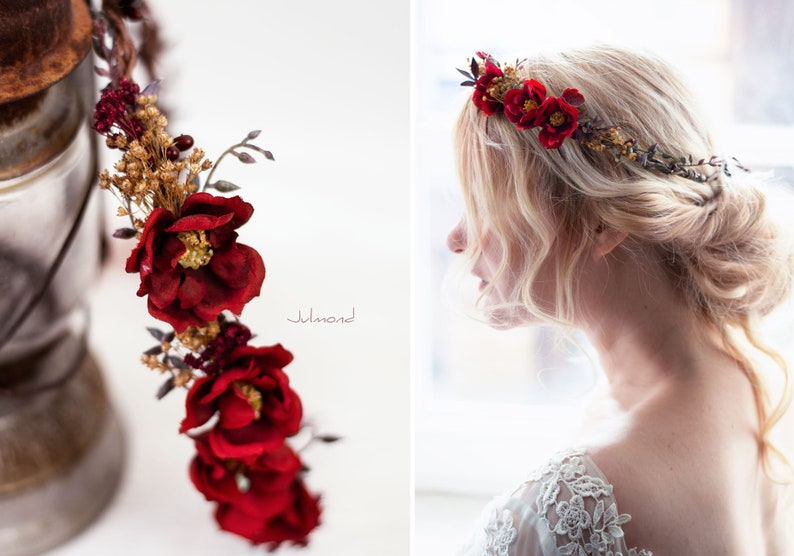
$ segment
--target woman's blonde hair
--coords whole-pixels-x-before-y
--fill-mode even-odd
[[[720,332],[725,349],[736,359],[752,383],[761,424],[760,438],[765,466],[775,449],[768,440],[769,430],[779,421],[792,401],[792,385],[784,359],[757,339],[754,327],[755,319],[770,312],[788,293],[792,279],[792,250],[765,210],[765,196],[758,188],[721,175],[706,184],[651,172],[637,163],[585,148],[574,140],[566,140],[559,149],[545,149],[539,143],[536,131],[519,130],[502,115],[487,117],[468,101],[459,116],[455,137],[458,167],[466,202],[467,252],[471,261],[480,253],[484,226],[493,232],[501,245],[502,259],[497,275],[518,271],[509,281],[517,284],[512,302],[521,309],[561,323],[573,324],[581,264],[591,251],[593,233],[601,225],[629,234],[624,246],[652,248],[692,310]],[[667,64],[655,56],[611,47],[598,47],[537,57],[521,62],[520,72],[544,84],[552,95],[570,86],[584,94],[586,113],[610,124],[620,124],[624,134],[647,146],[654,141],[661,151],[707,159],[716,152],[705,126],[695,111],[692,97]],[[770,403],[753,364],[740,347],[740,336],[771,358],[783,369],[785,392],[776,404]],[[533,285],[542,266],[552,265],[551,273],[557,277],[554,308],[541,307],[533,296]]]

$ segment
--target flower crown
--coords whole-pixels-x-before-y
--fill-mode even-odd
[[[533,79],[524,79],[518,76],[519,61],[514,65],[505,64],[504,68],[488,53],[478,51],[475,56],[482,61],[471,58],[469,71],[457,70],[468,79],[460,85],[475,87],[472,103],[488,117],[500,112],[521,131],[539,128],[538,140],[545,149],[557,149],[569,138],[594,151],[605,151],[614,155],[616,160],[624,159],[638,163],[643,167],[667,175],[675,175],[698,182],[709,182],[717,179],[721,173],[730,176],[730,170],[726,161],[715,156],[696,160],[691,156],[677,157],[658,149],[657,143],[643,148],[636,139],[624,137],[620,125],[603,125],[597,117],[589,118],[583,115],[581,108],[585,103],[585,97],[575,88],[565,88],[559,97],[548,95],[545,85]],[[696,169],[710,167],[718,169],[708,174]],[[734,158],[734,165],[746,171],[744,167]]]
[[[252,346],[253,333],[236,317],[261,290],[266,270],[258,250],[237,242],[237,229],[251,218],[254,207],[240,197],[216,195],[207,190],[227,193],[240,189],[236,184],[213,177],[219,163],[229,155],[246,164],[256,163],[255,155],[273,161],[273,154],[252,143],[261,133],[255,130],[221,154],[214,165],[187,133],[173,137],[167,130],[168,121],[157,105],[157,81],[141,90],[131,77],[138,56],[150,70],[158,41],[145,3],[140,0],[105,0],[102,12],[94,14],[93,49],[105,67],[96,67],[96,72],[110,81],[102,90],[94,115],[94,129],[106,138],[106,145],[122,154],[113,171],[100,172],[99,187],[112,191],[120,201],[119,216],[129,218],[129,226],[115,231],[114,237],[137,240],[124,269],[141,277],[137,295],[148,298],[148,312],[170,328],[148,328],[157,343],[142,355],[144,365],[167,376],[156,397],[161,398],[176,388],[186,388],[186,414],[178,430],[193,440],[196,452],[190,466],[190,479],[207,500],[217,503],[215,517],[221,528],[272,549],[287,541],[303,546],[320,520],[319,496],[311,494],[303,481],[307,468],[289,439],[304,429],[302,403],[283,370],[294,358],[282,345]],[[137,50],[131,40],[126,21],[141,22],[149,42]],[[310,432],[308,441],[333,442],[337,437]]]

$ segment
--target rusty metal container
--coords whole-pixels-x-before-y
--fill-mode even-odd
[[[109,502],[120,480],[123,458],[123,440],[96,360],[91,356],[87,340],[89,317],[86,296],[99,271],[101,234],[99,196],[91,194],[96,179],[97,143],[88,120],[95,96],[90,56],[91,16],[84,0],[0,0],[0,555],[17,556],[37,554],[69,538],[90,523]]]

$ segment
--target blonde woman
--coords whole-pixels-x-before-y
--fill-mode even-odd
[[[465,555],[555,555],[794,555],[781,505],[782,487],[773,480],[773,461],[782,461],[768,434],[790,404],[791,388],[785,363],[755,337],[755,321],[773,309],[788,293],[792,277],[792,254],[780,231],[766,215],[764,191],[731,177],[736,170],[719,157],[686,89],[666,64],[654,57],[605,46],[522,61],[517,66],[502,66],[487,53],[477,53],[468,79],[475,92],[460,114],[456,134],[457,155],[467,214],[448,237],[449,249],[466,257],[480,282],[480,303],[493,327],[514,327],[545,320],[583,329],[597,352],[609,385],[610,410],[593,417],[589,427],[600,434],[584,437],[584,444],[559,454],[516,490],[492,501]],[[770,402],[752,358],[762,352],[776,362],[785,377],[785,390]]]

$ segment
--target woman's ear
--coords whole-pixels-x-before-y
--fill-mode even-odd
[[[627,237],[627,233],[613,229],[601,223],[597,227],[593,239],[593,244],[591,254],[593,262],[612,252]]]

